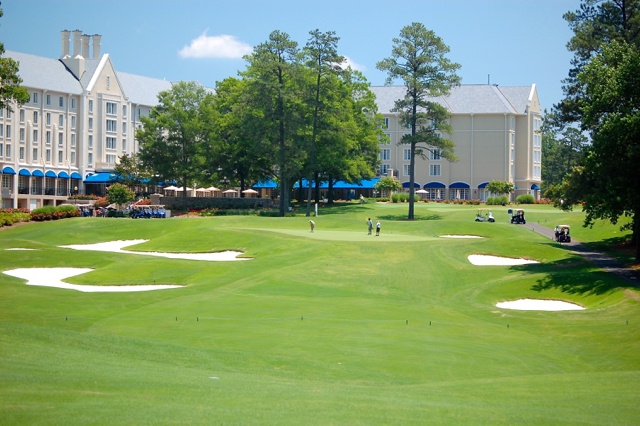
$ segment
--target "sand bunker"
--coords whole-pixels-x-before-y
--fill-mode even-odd
[[[181,286],[169,285],[152,285],[106,286],[78,285],[66,283],[62,281],[63,279],[93,271],[93,269],[83,268],[21,268],[2,272],[5,274],[27,280],[27,285],[53,287],[80,291],[83,292],[131,292],[148,291],[175,288],[181,288]]]
[[[485,238],[480,236],[466,235],[440,235],[441,238]]]
[[[536,264],[540,262],[536,261],[523,259],[508,258],[486,255],[471,255],[467,258],[473,265],[482,266],[509,266],[529,264]]]
[[[518,310],[528,310],[551,311],[583,310],[585,310],[585,308],[576,304],[555,300],[519,299],[521,300],[502,302],[495,305],[499,308]]]
[[[27,248],[8,248],[4,250],[13,251],[24,251],[31,250],[35,250],[37,249]]]
[[[122,250],[125,247],[140,244],[150,240],[119,240],[115,241],[92,244],[74,245],[70,245],[58,246],[64,248],[68,248],[76,250],[84,250],[123,253],[141,255],[153,256],[177,259],[208,261],[237,261],[252,260],[249,258],[237,258],[237,256],[243,254],[242,252],[232,251],[228,251],[212,253],[173,253],[155,252],[133,251]]]

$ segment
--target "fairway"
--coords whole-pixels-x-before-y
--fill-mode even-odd
[[[0,272],[22,268],[82,268],[88,272],[62,279],[66,283],[85,286],[178,286],[182,288],[135,292],[81,292],[68,289],[26,285],[26,280],[0,273],[0,414],[3,425],[39,424],[126,425],[203,424],[332,424],[463,425],[636,424],[640,414],[640,294],[637,288],[598,269],[564,247],[523,227],[507,223],[507,207],[493,208],[497,223],[474,223],[477,207],[416,203],[416,221],[405,221],[407,206],[395,204],[324,207],[311,234],[307,217],[273,218],[253,216],[228,216],[147,220],[78,218],[31,224],[0,231]],[[549,206],[529,206],[526,220],[551,228],[558,223],[571,223],[573,237],[586,243],[621,237],[618,226],[599,223],[592,229],[580,228],[581,213],[560,213]],[[546,299],[573,303],[587,309],[560,311],[502,309],[495,304],[522,299]],[[138,251],[164,253],[241,252],[249,261],[208,261],[140,255]],[[59,246],[107,243],[120,240],[147,240],[130,251],[73,250]],[[473,266],[469,255],[535,260],[539,263],[504,266]],[[367,235],[366,217],[382,221],[382,236]],[[484,238],[444,238],[440,235],[480,236]]]

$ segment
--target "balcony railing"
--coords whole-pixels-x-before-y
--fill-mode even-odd
[[[42,189],[40,188],[32,188],[31,191],[31,195],[42,195]]]
[[[49,189],[45,189],[45,195],[51,195],[51,196],[55,195],[55,190],[53,189],[47,188]]]
[[[59,196],[65,196],[67,195],[67,191],[66,188],[59,188],[56,195]]]
[[[19,194],[29,194],[29,189],[27,188],[19,188],[18,191]]]

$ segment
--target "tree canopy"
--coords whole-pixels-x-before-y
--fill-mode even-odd
[[[448,95],[452,87],[460,85],[461,78],[455,73],[461,65],[450,61],[446,56],[451,49],[434,32],[429,30],[421,23],[412,23],[401,30],[399,38],[394,38],[391,56],[377,63],[376,68],[387,73],[386,85],[391,85],[396,79],[401,79],[406,87],[405,97],[395,102],[394,111],[399,113],[400,123],[411,130],[411,134],[404,135],[399,143],[410,145],[411,156],[410,161],[410,190],[408,219],[414,219],[415,155],[424,157],[426,152],[437,150],[442,158],[456,162],[454,151],[455,143],[441,136],[453,133],[453,129],[448,120],[450,115],[448,109],[435,101],[434,97]]]
[[[20,86],[22,79],[18,76],[19,68],[19,63],[10,58],[3,57],[5,51],[3,43],[0,43],[0,109],[8,109],[12,111],[11,103],[15,102],[19,105],[23,104],[29,101],[30,97],[26,88]],[[3,17],[3,11],[0,7],[0,17]]]

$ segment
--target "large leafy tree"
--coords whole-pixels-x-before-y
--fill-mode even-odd
[[[411,133],[403,136],[400,143],[410,145],[411,154],[410,165],[410,190],[408,219],[414,219],[414,201],[415,159],[416,155],[424,157],[428,151],[438,150],[441,157],[454,162],[457,158],[454,153],[455,143],[439,136],[453,133],[453,127],[448,123],[449,113],[447,108],[439,104],[434,97],[450,94],[451,88],[460,84],[461,78],[455,73],[461,66],[449,60],[446,56],[451,49],[433,32],[420,23],[412,23],[401,30],[399,38],[394,38],[391,56],[377,63],[376,68],[389,74],[385,84],[390,85],[400,78],[406,87],[405,97],[395,102],[394,112],[398,112],[400,123],[411,129]]]
[[[5,108],[12,110],[11,105],[14,101],[19,105],[23,104],[29,101],[29,94],[26,88],[19,86],[22,81],[18,74],[19,70],[19,63],[10,58],[3,57],[5,51],[3,43],[0,43],[0,110]],[[0,7],[0,17],[3,17],[3,11]]]
[[[113,172],[114,176],[111,180],[114,182],[120,183],[126,186],[133,191],[138,186],[142,185],[144,182],[152,177],[150,172],[143,165],[138,154],[124,154],[119,159],[119,161],[114,168]]]
[[[175,181],[181,183],[183,187],[183,209],[186,209],[186,197],[187,189],[201,178],[205,165],[203,152],[209,135],[207,128],[212,119],[207,115],[211,112],[212,95],[196,82],[180,82],[173,85],[172,89],[158,93],[159,105],[153,108],[148,117],[141,117],[144,126],[142,130],[138,130],[136,137],[140,144],[140,158],[145,167],[154,171],[158,179],[165,181]]]
[[[616,224],[621,216],[631,217],[631,221],[621,228],[633,230],[632,242],[636,247],[636,261],[640,261],[640,245],[638,241],[640,230],[640,176],[637,169],[640,162],[640,51],[639,47],[613,41],[583,69],[577,78],[583,89],[584,97],[581,103],[583,128],[591,133],[592,144],[587,147],[580,163],[565,179],[557,194],[558,201],[556,205],[569,210],[576,202],[583,201],[583,208],[586,213],[584,226],[593,225],[596,219],[604,219]]]
[[[246,122],[255,138],[262,138],[269,146],[273,163],[277,165],[277,176],[280,187],[280,216],[284,216],[294,177],[300,173],[302,160],[306,155],[301,144],[302,127],[300,97],[301,91],[301,55],[296,42],[291,40],[288,34],[274,30],[267,41],[255,47],[253,53],[244,57],[249,63],[246,71],[241,74],[246,80],[245,97],[251,120]]]

